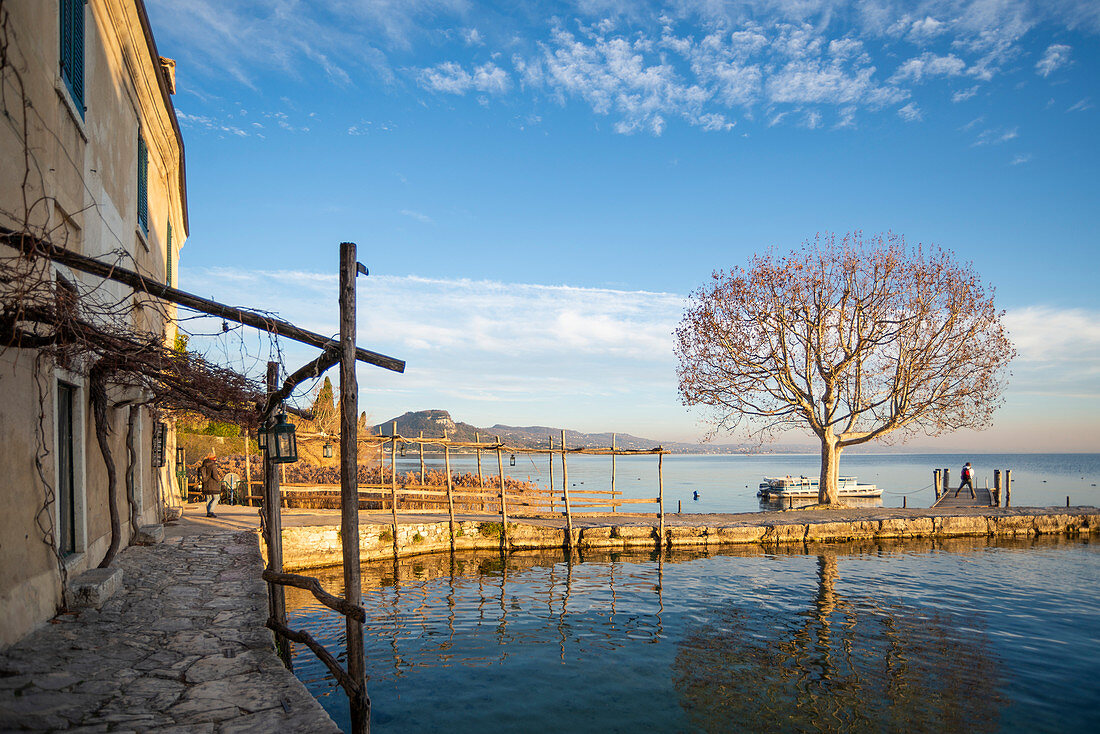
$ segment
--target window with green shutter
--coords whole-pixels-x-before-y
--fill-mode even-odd
[[[142,232],[148,236],[148,151],[144,141],[139,132],[138,145],[138,170],[137,219]]]
[[[166,266],[166,285],[172,288],[173,282],[173,235],[171,223],[168,221],[167,228]]]
[[[60,73],[82,118],[84,117],[84,10],[85,0],[60,0],[59,8],[60,30]]]

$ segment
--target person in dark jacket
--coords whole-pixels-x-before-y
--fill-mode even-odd
[[[961,481],[959,487],[955,493],[955,497],[957,497],[962,488],[965,487],[969,489],[971,498],[975,498],[975,494],[973,486],[973,470],[970,462],[967,462],[962,469],[961,474]]]
[[[212,453],[203,459],[199,472],[202,492],[207,498],[207,517],[217,517],[213,510],[220,498],[221,488],[221,482],[223,475],[216,463],[216,455]]]

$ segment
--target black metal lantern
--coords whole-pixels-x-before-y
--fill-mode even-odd
[[[325,441],[322,448],[323,458],[333,458],[333,445],[330,441]]]
[[[515,454],[511,454],[510,461],[510,466],[514,467],[516,464],[516,456]]]
[[[276,418],[276,423],[265,432],[261,432],[261,446],[266,450],[268,459],[274,463],[295,463],[298,459],[296,444],[296,435],[295,426],[287,421],[285,413],[280,413]]]
[[[403,443],[400,446],[399,455],[402,459],[406,457],[406,445],[407,444]]]

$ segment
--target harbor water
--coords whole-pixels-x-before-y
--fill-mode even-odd
[[[597,554],[567,560],[560,551],[424,556],[363,566],[368,686],[373,705],[372,731],[542,732],[912,731],[1093,732],[1100,698],[1100,550],[1090,540],[1057,537],[1026,540],[964,539],[763,550],[756,546],[723,550]],[[297,589],[286,590],[291,628],[306,629],[331,650],[343,650],[344,620]],[[339,724],[348,727],[347,700],[319,661],[307,649],[295,646],[294,670]],[[318,571],[326,589],[341,593],[341,571]]]
[[[993,455],[931,454],[868,454],[847,452],[841,455],[840,474],[856,476],[860,483],[875,484],[884,491],[879,505],[892,507],[928,507],[933,504],[932,473],[935,468],[950,468],[952,488],[958,486],[962,464],[968,461],[974,466],[975,486],[993,485],[993,469],[1012,470],[1012,503],[1017,506],[1064,506],[1068,495],[1074,505],[1100,505],[1100,454],[1015,454]],[[676,512],[678,501],[684,512],[723,513],[767,510],[755,495],[764,476],[818,476],[821,464],[817,454],[697,455],[674,454],[663,457],[665,512]],[[654,498],[658,496],[657,456],[629,456],[616,459],[616,488],[627,498]],[[610,490],[611,458],[606,456],[570,455],[567,460],[570,491]],[[517,454],[515,467],[509,466],[510,455],[504,457],[506,475],[547,486],[550,470],[547,455]],[[451,454],[452,471],[476,473],[476,458],[470,455]],[[419,459],[411,451],[397,461],[398,472],[419,471]],[[496,456],[488,453],[483,456],[483,471],[486,478],[497,474]],[[561,455],[554,459],[554,484],[560,490],[562,479]],[[443,469],[443,457],[428,454],[427,468]],[[656,505],[625,506],[623,510],[656,512]]]

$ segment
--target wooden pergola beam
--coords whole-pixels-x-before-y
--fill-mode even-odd
[[[325,350],[340,349],[337,340],[303,329],[285,321],[237,307],[233,307],[174,288],[142,275],[134,271],[87,257],[27,234],[0,227],[0,242],[28,256],[45,258],[73,269],[127,285],[136,291],[203,313],[239,323]],[[405,372],[405,361],[358,347],[354,350],[357,360],[399,373]]]

